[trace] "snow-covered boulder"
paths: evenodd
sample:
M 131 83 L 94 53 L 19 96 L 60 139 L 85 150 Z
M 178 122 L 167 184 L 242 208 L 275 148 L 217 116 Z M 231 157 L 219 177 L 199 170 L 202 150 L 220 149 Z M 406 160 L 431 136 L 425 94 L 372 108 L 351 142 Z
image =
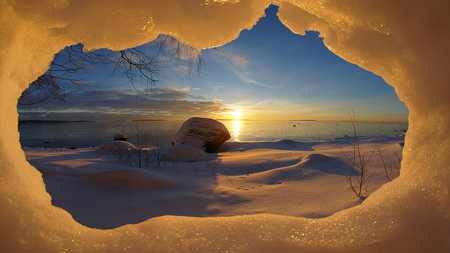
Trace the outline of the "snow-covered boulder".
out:
M 204 151 L 201 149 L 189 146 L 184 146 L 186 145 L 179 144 L 173 148 L 171 153 L 166 157 L 166 161 L 179 162 L 187 162 L 204 161 L 208 159 Z
M 213 119 L 205 118 L 194 117 L 189 119 L 185 122 L 183 124 L 172 140 L 172 145 L 176 146 L 181 144 L 197 148 L 204 150 L 209 153 L 213 153 L 227 140 L 231 138 L 230 133 L 223 124 Z
M 114 140 L 115 141 L 127 141 L 127 138 L 125 134 L 123 133 L 119 133 L 115 135 Z

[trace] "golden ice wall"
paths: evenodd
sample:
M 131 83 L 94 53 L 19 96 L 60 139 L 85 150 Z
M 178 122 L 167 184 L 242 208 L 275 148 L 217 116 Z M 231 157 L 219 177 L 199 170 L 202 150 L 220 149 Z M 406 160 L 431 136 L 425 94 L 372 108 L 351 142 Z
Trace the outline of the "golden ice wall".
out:
M 273 1 L 255 0 L 99 0 L 1 0 L 0 7 L 0 155 L 0 252 L 151 252 L 190 251 L 219 252 L 225 251 L 268 252 L 307 251 L 324 252 L 449 252 L 450 232 L 448 187 L 450 183 L 449 123 L 450 15 L 450 2 L 446 0 L 426 1 L 395 1 L 389 0 L 367 1 L 354 0 L 274 1 L 280 7 L 279 16 L 283 23 L 294 32 L 300 34 L 309 29 L 320 31 L 328 48 L 341 57 L 379 75 L 396 88 L 397 95 L 410 109 L 409 125 L 401 176 L 372 194 L 361 206 L 342 211 L 328 218 L 314 220 L 273 215 L 257 215 L 220 218 L 201 218 L 166 216 L 151 219 L 136 225 L 129 225 L 111 230 L 101 230 L 86 228 L 75 222 L 67 212 L 52 205 L 39 172 L 27 163 L 19 143 L 17 99 L 30 82 L 46 71 L 53 55 L 68 45 L 82 43 L 90 50 L 104 47 L 117 50 L 135 46 L 152 40 L 159 34 L 169 34 L 194 47 L 204 48 L 222 45 L 236 38 L 241 30 L 251 28 L 263 14 L 265 9 Z

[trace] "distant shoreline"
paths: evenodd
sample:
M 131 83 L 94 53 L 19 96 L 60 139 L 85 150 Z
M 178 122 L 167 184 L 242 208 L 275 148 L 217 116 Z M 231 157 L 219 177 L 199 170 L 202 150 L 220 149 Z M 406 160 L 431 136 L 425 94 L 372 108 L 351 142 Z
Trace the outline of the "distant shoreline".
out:
M 31 124 L 29 123 L 38 124 L 54 124 L 71 123 L 81 123 L 94 122 L 96 121 L 82 120 L 75 121 L 57 120 L 19 120 L 19 124 Z
M 213 119 L 220 122 L 221 121 L 260 121 L 260 120 L 244 119 Z
M 165 119 L 135 119 L 137 120 L 133 120 L 133 122 L 148 121 L 168 121 Z

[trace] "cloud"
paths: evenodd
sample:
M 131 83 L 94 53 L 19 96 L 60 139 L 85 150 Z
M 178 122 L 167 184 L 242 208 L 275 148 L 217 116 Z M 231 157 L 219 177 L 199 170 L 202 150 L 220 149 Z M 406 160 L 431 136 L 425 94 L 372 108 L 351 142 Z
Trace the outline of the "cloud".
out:
M 110 98 L 114 98 L 116 96 L 116 92 L 114 91 L 109 91 L 105 92 L 99 91 L 89 91 L 85 93 L 85 94 L 93 98 L 100 99 Z M 120 89 L 119 92 L 121 92 Z
M 262 87 L 271 88 L 275 88 L 271 86 L 263 84 L 253 78 L 251 74 L 247 71 L 246 71 L 235 69 L 233 72 L 239 79 L 241 81 L 248 84 L 252 84 L 257 85 Z
M 161 87 L 152 89 L 150 95 L 144 98 L 135 93 L 122 90 L 104 90 L 100 87 L 96 88 L 93 86 L 77 86 L 67 94 L 65 103 L 57 103 L 53 105 L 49 105 L 49 110 L 46 114 L 47 118 L 62 119 L 90 119 L 94 120 L 118 118 L 123 119 L 142 117 L 159 118 L 164 117 L 183 118 L 183 119 L 194 116 L 213 117 L 229 111 L 229 108 L 224 104 L 217 101 L 203 101 L 204 97 L 194 96 L 187 92 L 191 90 L 189 86 L 183 88 Z M 24 110 L 18 109 L 22 119 L 30 115 Z
M 222 54 L 225 58 L 224 60 L 220 61 L 220 63 L 223 67 L 225 69 L 230 72 L 241 82 L 246 84 L 255 85 L 268 88 L 273 88 L 272 86 L 264 84 L 258 81 L 254 72 L 250 71 L 248 67 L 249 61 L 247 57 L 232 53 L 226 52 Z
M 224 53 L 223 55 L 229 59 L 231 59 L 234 63 L 236 65 L 240 67 L 246 67 L 249 61 L 245 56 L 240 55 L 232 53 Z
M 191 71 L 191 70 L 188 66 L 182 65 L 178 65 L 172 68 L 172 70 L 175 70 L 173 71 L 182 75 L 188 75 Z
M 176 89 L 179 91 L 189 91 L 192 89 L 188 86 L 185 87 L 180 89 Z
M 187 93 L 185 92 L 190 91 L 190 87 L 186 85 L 186 87 L 180 89 L 168 87 L 163 87 L 155 88 L 151 89 L 151 91 L 150 96 L 156 99 L 183 99 L 193 97 L 193 94 Z

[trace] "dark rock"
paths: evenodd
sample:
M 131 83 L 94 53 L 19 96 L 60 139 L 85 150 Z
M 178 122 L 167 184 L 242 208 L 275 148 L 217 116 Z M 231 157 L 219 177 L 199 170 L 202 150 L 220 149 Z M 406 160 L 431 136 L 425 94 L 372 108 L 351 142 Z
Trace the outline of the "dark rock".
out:
M 114 140 L 115 141 L 127 141 L 127 138 L 125 134 L 123 133 L 119 133 L 115 135 Z

